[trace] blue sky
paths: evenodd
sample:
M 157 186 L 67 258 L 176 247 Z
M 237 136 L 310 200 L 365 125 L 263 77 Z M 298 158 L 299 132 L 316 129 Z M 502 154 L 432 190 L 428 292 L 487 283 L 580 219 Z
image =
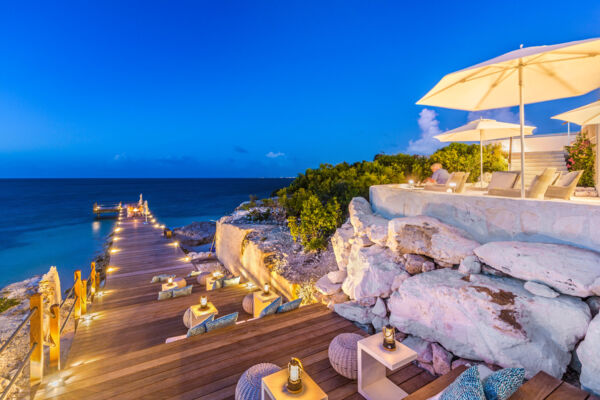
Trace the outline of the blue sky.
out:
M 159 2 L 8 2 L 0 2 L 0 177 L 237 177 L 292 176 L 319 163 L 370 160 L 377 153 L 429 149 L 417 142 L 423 131 L 447 130 L 467 122 L 469 113 L 414 105 L 443 75 L 526 45 L 551 44 L 600 36 L 600 1 L 565 1 L 439 2 L 359 1 L 221 1 Z M 549 116 L 599 98 L 597 91 L 585 96 L 527 106 L 526 121 L 539 127 L 538 133 L 561 132 L 566 128 Z M 516 116 L 515 109 L 488 112 L 489 116 L 511 121 Z

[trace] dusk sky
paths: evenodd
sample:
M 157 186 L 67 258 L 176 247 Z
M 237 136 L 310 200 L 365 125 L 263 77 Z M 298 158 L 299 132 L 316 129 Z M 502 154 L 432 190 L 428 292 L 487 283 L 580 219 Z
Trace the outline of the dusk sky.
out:
M 1 2 L 0 11 L 0 177 L 268 177 L 291 176 L 322 163 L 369 160 L 378 152 L 431 152 L 435 146 L 419 137 L 454 128 L 478 116 L 467 112 L 418 106 L 414 103 L 447 74 L 520 47 L 558 43 L 600 36 L 600 1 L 542 1 L 462 2 L 444 1 L 271 1 L 67 2 Z M 526 122 L 539 127 L 536 133 L 565 132 L 567 127 L 549 117 L 600 98 L 597 90 L 585 96 L 526 106 Z M 518 121 L 517 108 L 488 111 L 483 115 L 511 122 Z

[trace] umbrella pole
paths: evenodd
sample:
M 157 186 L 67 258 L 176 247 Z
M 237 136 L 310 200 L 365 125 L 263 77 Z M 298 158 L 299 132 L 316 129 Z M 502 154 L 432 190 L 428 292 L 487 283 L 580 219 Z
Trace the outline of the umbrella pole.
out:
M 523 65 L 521 59 L 519 62 L 519 101 L 520 129 L 521 158 L 521 198 L 525 198 L 525 161 L 524 152 L 525 148 L 524 141 L 524 111 L 523 88 Z
M 483 142 L 483 134 L 481 130 L 480 131 L 480 185 L 482 189 L 483 187 L 483 148 L 482 150 Z

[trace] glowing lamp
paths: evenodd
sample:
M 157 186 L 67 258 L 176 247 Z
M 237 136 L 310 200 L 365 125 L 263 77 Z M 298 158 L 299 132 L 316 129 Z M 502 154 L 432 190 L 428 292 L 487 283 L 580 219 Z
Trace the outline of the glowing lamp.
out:
M 208 308 L 207 307 L 207 302 L 208 304 L 207 297 L 208 296 L 204 296 L 204 295 L 200 297 L 200 305 L 202 309 Z
M 395 337 L 395 328 L 389 324 L 384 327 L 383 328 L 383 345 L 384 349 L 391 351 L 392 351 L 396 350 Z
M 173 279 L 174 278 L 170 277 L 168 279 L 168 284 L 172 284 L 173 283 Z
M 221 275 L 220 271 L 214 271 L 212 274 L 213 278 L 217 278 Z
M 113 254 L 119 251 L 118 249 L 114 248 L 113 248 L 109 251 Z
M 301 362 L 298 358 L 292 357 L 288 365 L 288 378 L 286 387 L 288 392 L 293 393 L 298 393 L 302 391 L 302 381 L 301 379 L 303 371 L 303 366 Z
M 412 180 L 409 180 L 408 182 L 411 187 L 414 186 L 414 180 L 410 179 Z
M 191 257 L 188 256 L 184 257 L 184 261 L 187 262 L 191 261 L 190 260 L 190 258 Z
M 251 282 L 247 282 L 246 284 L 246 288 L 248 289 L 252 289 L 254 288 L 254 284 Z
M 454 182 L 453 182 L 449 183 L 450 190 L 449 188 L 450 193 L 451 192 L 454 192 L 456 190 L 457 184 Z
M 270 291 L 270 287 L 269 283 L 265 283 L 263 287 L 263 293 L 266 295 L 268 295 Z

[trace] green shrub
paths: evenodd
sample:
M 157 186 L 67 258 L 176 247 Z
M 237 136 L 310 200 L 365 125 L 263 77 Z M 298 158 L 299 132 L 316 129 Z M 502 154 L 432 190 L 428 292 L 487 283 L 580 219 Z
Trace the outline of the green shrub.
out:
M 452 143 L 447 146 L 440 149 L 431 155 L 429 159 L 431 163 L 439 163 L 450 172 L 462 171 L 470 173 L 468 181 L 475 182 L 479 180 L 480 174 L 480 149 L 479 144 Z M 507 169 L 508 165 L 505 152 L 503 152 L 500 144 L 491 144 L 483 146 L 483 170 L 491 172 L 496 171 L 503 171 Z
M 335 231 L 341 221 L 341 213 L 340 206 L 335 198 L 324 205 L 321 202 L 315 195 L 310 195 L 304 202 L 302 206 L 302 210 L 299 218 L 291 216 L 287 219 L 291 234 L 295 242 L 299 239 L 304 248 L 310 251 L 317 250 L 321 250 L 327 247 L 327 240 Z
M 567 167 L 569 171 L 583 170 L 584 171 L 580 180 L 577 186 L 590 187 L 595 186 L 595 175 L 594 171 L 595 161 L 594 144 L 591 143 L 589 139 L 580 134 L 579 133 L 571 146 L 566 146 L 565 149 L 567 153 L 566 158 Z
M 4 312 L 10 308 L 20 304 L 20 301 L 16 299 L 0 297 L 0 313 Z

